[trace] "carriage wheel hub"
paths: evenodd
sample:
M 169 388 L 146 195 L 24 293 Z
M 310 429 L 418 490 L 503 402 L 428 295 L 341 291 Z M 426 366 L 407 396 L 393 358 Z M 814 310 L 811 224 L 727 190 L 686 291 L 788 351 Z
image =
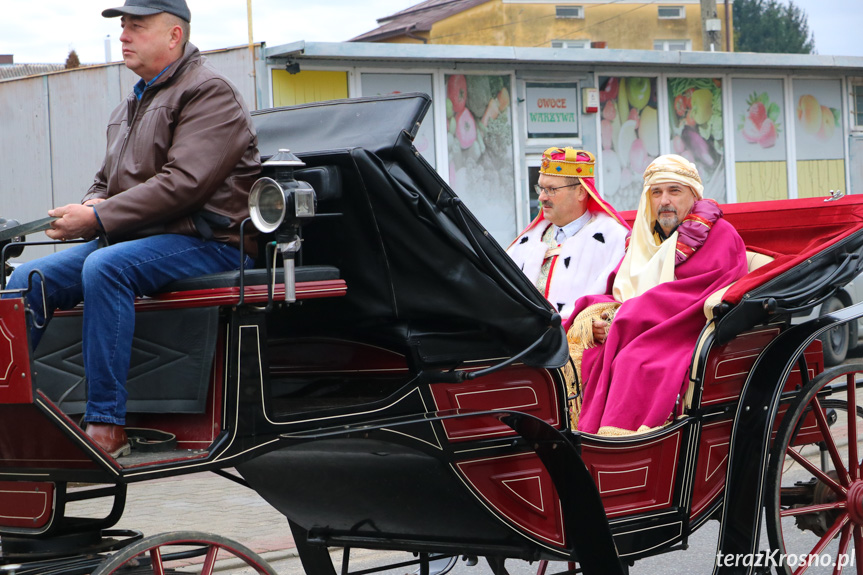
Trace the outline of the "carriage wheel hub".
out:
M 863 525 L 863 480 L 855 480 L 852 483 L 848 491 L 846 504 L 850 519 L 857 525 Z

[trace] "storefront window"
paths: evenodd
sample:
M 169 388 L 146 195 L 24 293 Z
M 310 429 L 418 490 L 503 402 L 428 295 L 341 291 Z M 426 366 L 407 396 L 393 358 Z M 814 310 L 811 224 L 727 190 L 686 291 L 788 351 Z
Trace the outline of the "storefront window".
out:
M 784 199 L 788 198 L 788 170 L 786 152 L 787 117 L 784 101 L 784 80 L 778 79 L 734 78 L 732 86 L 732 105 L 734 124 L 736 191 L 738 202 Z
M 507 75 L 460 75 L 446 75 L 447 144 L 449 165 L 449 182 L 454 191 L 463 199 L 468 207 L 499 243 L 507 246 L 517 232 L 516 226 L 513 135 L 510 95 L 511 77 Z
M 724 165 L 725 145 L 723 129 L 722 92 L 722 80 L 714 78 L 668 78 L 668 87 L 671 151 L 688 159 L 696 164 L 704 186 L 704 196 L 722 203 L 726 203 L 726 190 Z
M 537 159 L 537 165 L 528 165 L 528 174 L 529 218 L 527 218 L 531 221 L 538 216 L 540 209 L 540 204 L 538 195 L 535 191 L 535 187 L 538 183 L 540 166 L 538 165 L 539 161 Z
M 529 139 L 544 139 L 548 138 L 560 140 L 576 139 L 580 136 L 578 122 L 579 116 L 577 91 L 579 86 L 575 83 L 526 83 L 527 114 L 527 130 Z
M 657 109 L 656 78 L 620 77 L 600 77 L 601 149 L 599 160 L 601 168 L 598 181 L 603 197 L 619 210 L 627 210 L 637 208 L 642 189 L 642 174 L 651 161 L 659 155 L 660 139 Z
M 795 135 L 797 154 L 797 197 L 815 197 L 828 195 L 830 190 L 845 189 L 844 139 L 842 126 L 841 85 L 840 80 L 793 80 L 793 97 L 796 108 Z
M 852 85 L 853 122 L 855 129 L 859 130 L 863 129 L 863 84 L 859 83 Z
M 420 92 L 432 96 L 433 94 L 431 74 L 393 74 L 363 73 L 361 77 L 363 96 L 378 96 L 410 92 Z M 435 152 L 434 109 L 430 108 L 426 115 L 414 140 L 414 145 L 432 167 L 436 167 Z

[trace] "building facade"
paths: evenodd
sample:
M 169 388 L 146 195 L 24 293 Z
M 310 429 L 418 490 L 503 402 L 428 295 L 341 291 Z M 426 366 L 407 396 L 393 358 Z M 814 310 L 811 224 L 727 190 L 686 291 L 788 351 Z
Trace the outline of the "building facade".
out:
M 246 46 L 207 53 L 212 63 L 236 83 L 252 109 L 403 92 L 423 92 L 434 101 L 414 142 L 418 151 L 443 177 L 500 243 L 506 245 L 538 210 L 534 189 L 542 151 L 550 146 L 574 146 L 597 154 L 599 192 L 621 211 L 637 207 L 643 169 L 658 154 L 675 152 L 694 160 L 704 178 L 707 196 L 728 203 L 829 195 L 831 190 L 863 194 L 863 58 L 797 55 L 536 48 L 367 43 L 294 43 L 272 47 L 256 46 L 254 59 Z M 3 190 L 2 217 L 26 221 L 41 218 L 53 206 L 79 201 L 104 156 L 106 118 L 138 79 L 120 63 L 1 81 L 0 87 L 0 169 Z
M 419 44 L 480 45 L 565 48 L 598 48 L 655 50 L 712 50 L 704 45 L 702 31 L 704 26 L 700 0 L 682 0 L 675 2 L 647 0 L 427 0 L 405 10 L 378 20 L 379 27 L 357 37 L 351 41 Z M 721 41 L 712 47 L 713 51 L 733 51 L 732 1 L 717 0 L 716 13 L 710 23 L 710 29 L 720 32 Z
M 503 245 L 536 214 L 537 201 L 532 184 L 536 182 L 542 150 L 553 145 L 568 145 L 596 152 L 599 166 L 598 186 L 601 194 L 620 210 L 635 209 L 641 190 L 641 173 L 656 155 L 676 152 L 694 161 L 703 176 L 707 196 L 722 202 L 746 202 L 829 195 L 830 191 L 863 192 L 863 58 L 793 55 L 615 50 L 572 50 L 540 48 L 303 42 L 264 49 L 273 106 L 292 105 L 333 97 L 356 97 L 414 91 L 430 94 L 434 103 L 414 144 Z

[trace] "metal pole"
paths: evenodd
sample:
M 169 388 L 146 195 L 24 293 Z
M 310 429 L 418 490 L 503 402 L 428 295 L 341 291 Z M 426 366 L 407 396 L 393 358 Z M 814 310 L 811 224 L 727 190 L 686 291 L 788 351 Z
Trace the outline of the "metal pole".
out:
M 731 20 L 731 7 L 728 0 L 724 0 L 724 11 L 725 29 L 726 51 L 731 53 L 731 33 L 732 33 L 730 24 Z

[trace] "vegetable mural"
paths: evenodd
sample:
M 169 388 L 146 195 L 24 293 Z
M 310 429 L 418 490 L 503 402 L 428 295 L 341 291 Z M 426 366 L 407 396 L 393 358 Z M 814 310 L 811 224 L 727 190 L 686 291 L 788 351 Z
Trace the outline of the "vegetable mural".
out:
M 509 86 L 511 81 L 510 76 L 472 75 L 446 75 L 446 97 L 447 141 L 450 186 L 462 197 L 470 199 L 473 212 L 501 242 L 508 241 L 515 232 L 515 212 L 502 211 L 502 206 L 511 204 L 514 195 L 513 144 Z
M 476 170 L 498 172 L 497 160 L 507 158 L 511 163 L 512 149 L 512 140 L 508 106 L 510 102 L 508 87 L 509 78 L 504 76 L 474 76 L 454 75 L 447 77 L 447 99 L 446 103 L 451 185 L 467 181 L 468 173 Z
M 672 152 L 683 156 L 696 164 L 705 186 L 705 195 L 724 203 L 725 199 L 724 171 L 722 169 L 724 150 L 724 138 L 722 120 L 722 88 L 720 79 L 696 78 L 669 78 L 668 83 L 672 145 Z
M 602 149 L 600 159 L 602 167 L 601 181 L 604 197 L 618 209 L 624 210 L 636 208 L 642 189 L 642 174 L 651 161 L 659 155 L 659 133 L 656 91 L 656 82 L 655 78 L 619 77 L 600 77 L 601 137 Z

